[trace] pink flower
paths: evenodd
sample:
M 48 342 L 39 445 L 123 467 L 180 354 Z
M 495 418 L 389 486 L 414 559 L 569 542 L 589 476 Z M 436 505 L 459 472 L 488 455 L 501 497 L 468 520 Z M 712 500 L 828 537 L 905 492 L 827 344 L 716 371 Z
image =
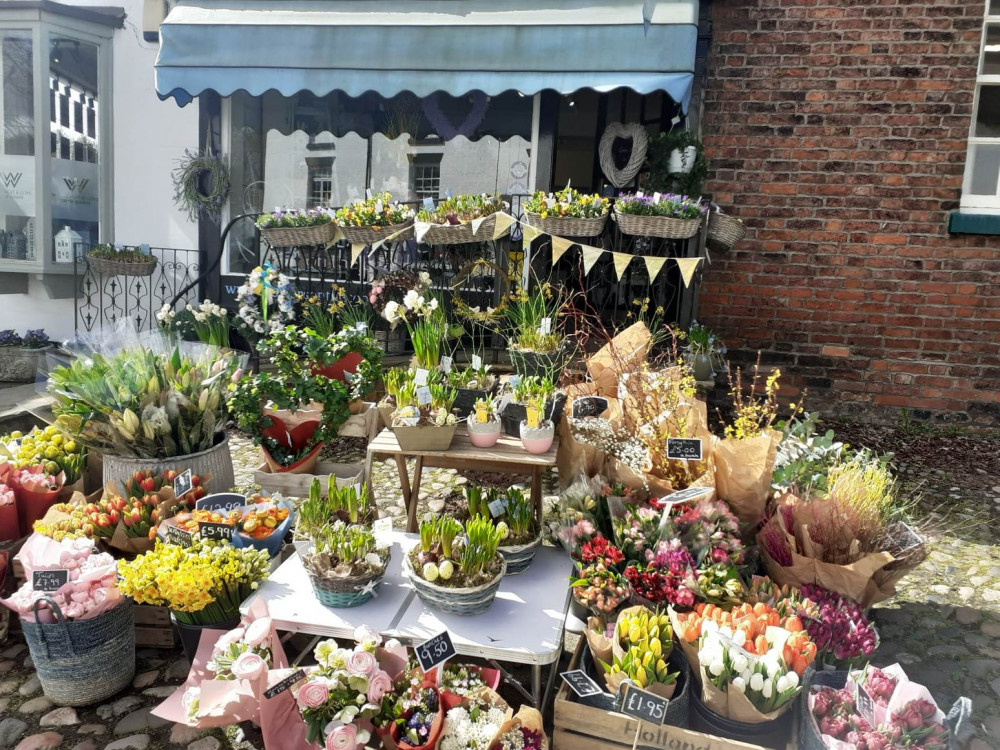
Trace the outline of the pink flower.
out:
M 229 646 L 238 642 L 243 638 L 246 630 L 242 627 L 238 627 L 225 633 L 219 637 L 214 646 L 214 650 L 218 652 L 223 652 L 227 650 Z
M 249 651 L 242 654 L 233 661 L 231 666 L 231 670 L 234 676 L 238 679 L 243 679 L 254 680 L 258 679 L 266 672 L 268 665 L 262 657 Z
M 354 640 L 362 644 L 373 641 L 377 647 L 382 644 L 382 639 L 379 633 L 367 625 L 361 625 L 354 631 Z
M 306 682 L 299 690 L 297 694 L 298 702 L 307 708 L 317 708 L 325 704 L 329 698 L 329 689 L 326 684 L 317 682 Z
M 382 670 L 378 670 L 370 679 L 367 695 L 367 700 L 374 704 L 379 704 L 387 693 L 391 691 L 392 687 L 392 681 L 388 674 Z
M 369 676 L 373 675 L 378 668 L 378 664 L 374 655 L 367 651 L 361 650 L 352 652 L 346 657 L 346 669 L 352 675 L 358 675 Z
M 357 746 L 357 728 L 352 724 L 347 724 L 336 727 L 327 735 L 325 746 L 326 750 L 354 750 Z
M 255 647 L 262 646 L 265 642 L 269 640 L 271 628 L 271 620 L 268 616 L 255 620 L 246 626 L 245 633 L 242 639 L 251 646 Z

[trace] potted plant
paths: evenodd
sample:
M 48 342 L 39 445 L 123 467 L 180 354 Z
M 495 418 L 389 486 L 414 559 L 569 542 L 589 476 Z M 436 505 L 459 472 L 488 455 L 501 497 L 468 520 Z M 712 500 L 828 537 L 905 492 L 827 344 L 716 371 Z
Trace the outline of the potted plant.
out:
M 377 517 L 377 510 L 370 500 L 365 483 L 356 486 L 338 487 L 336 475 L 330 475 L 325 494 L 319 478 L 313 479 L 309 492 L 309 497 L 303 501 L 299 509 L 298 521 L 294 533 L 296 547 L 302 555 L 309 550 L 313 541 L 329 525 L 338 521 L 348 524 L 370 525 Z
M 371 245 L 391 238 L 399 242 L 412 237 L 413 209 L 394 201 L 390 193 L 384 192 L 336 210 L 335 218 L 344 237 L 353 244 Z
M 383 424 L 391 428 L 392 424 L 392 415 L 396 408 L 400 390 L 414 388 L 413 383 L 415 372 L 409 368 L 397 367 L 386 370 L 383 375 L 383 384 L 385 391 L 385 395 L 379 402 L 377 406 Z M 428 383 L 434 376 L 434 372 L 428 374 Z
M 537 286 L 530 294 L 522 286 L 513 293 L 505 310 L 508 331 L 507 336 L 511 360 L 516 374 L 522 377 L 533 376 L 544 376 L 556 382 L 575 351 L 572 343 L 559 328 L 559 320 L 566 302 L 560 291 L 546 283 Z
M 87 262 L 93 271 L 98 274 L 142 277 L 152 275 L 157 263 L 157 258 L 140 249 L 100 244 L 93 247 L 87 254 Z
M 418 273 L 404 270 L 394 270 L 380 276 L 372 281 L 367 300 L 376 314 L 390 323 L 390 331 L 395 330 L 395 320 L 400 314 L 398 309 L 403 303 L 405 297 L 411 289 L 422 295 L 427 294 L 431 287 L 431 279 L 428 272 L 422 271 Z M 402 352 L 403 342 L 401 336 L 398 340 L 390 339 L 389 332 L 384 332 L 386 337 L 385 347 L 388 352 L 390 345 L 397 346 Z
M 610 206 L 610 200 L 597 194 L 585 194 L 568 186 L 553 194 L 547 194 L 543 191 L 535 192 L 523 207 L 529 224 L 543 232 L 560 236 L 581 237 L 593 237 L 599 235 L 604 229 Z
M 420 543 L 409 552 L 404 560 L 404 567 L 419 597 L 427 604 L 449 613 L 461 615 L 475 615 L 486 611 L 492 603 L 506 570 L 506 562 L 499 551 L 503 533 L 485 518 L 470 518 L 464 526 L 452 517 L 445 516 L 440 518 L 426 518 L 420 525 Z
M 673 130 L 650 138 L 647 152 L 648 176 L 649 189 L 665 192 L 675 192 L 691 196 L 700 196 L 702 185 L 707 176 L 707 164 L 702 143 L 693 132 L 685 130 Z
M 472 410 L 478 401 L 494 395 L 499 385 L 499 379 L 489 371 L 489 365 L 482 365 L 477 369 L 471 366 L 460 368 L 452 368 L 446 375 L 446 383 L 457 391 L 455 407 L 461 415 Z
M 668 194 L 651 196 L 623 195 L 615 201 L 615 218 L 622 232 L 629 235 L 680 239 L 686 239 L 695 235 L 699 231 L 703 217 L 708 209 L 697 200 L 682 195 Z
M 494 487 L 485 490 L 476 486 L 466 486 L 465 494 L 470 517 L 479 517 L 490 521 L 500 530 L 503 538 L 499 550 L 507 564 L 507 575 L 520 574 L 529 567 L 542 541 L 541 528 L 537 521 L 531 501 L 521 490 L 513 488 L 502 491 Z
M 528 402 L 526 409 L 526 419 L 521 421 L 519 427 L 519 434 L 523 445 L 526 451 L 533 454 L 542 454 L 550 450 L 554 437 L 554 423 L 550 420 L 541 418 L 545 401 L 532 400 Z
M 53 351 L 55 347 L 49 340 L 43 329 L 28 329 L 23 338 L 13 329 L 0 330 L 0 381 L 9 382 L 34 382 L 43 356 L 48 352 Z
M 384 576 L 390 557 L 390 547 L 378 547 L 371 529 L 360 525 L 349 525 L 339 520 L 332 525 L 327 524 L 314 532 L 311 552 L 303 556 L 303 564 L 309 575 L 316 595 L 320 602 L 326 606 L 342 608 L 359 606 L 373 597 Z
M 418 212 L 416 221 L 430 224 L 419 239 L 427 245 L 442 245 L 465 244 L 493 240 L 496 228 L 496 213 L 507 210 L 508 204 L 498 195 L 485 193 L 480 195 L 458 196 L 448 198 L 440 203 L 431 211 L 424 209 Z
M 470 441 L 476 448 L 491 448 L 497 443 L 502 429 L 502 424 L 492 396 L 486 396 L 486 398 L 476 401 L 473 410 L 467 417 L 467 430 Z
M 695 380 L 714 382 L 716 371 L 723 372 L 726 368 L 724 357 L 727 350 L 725 344 L 708 328 L 694 321 L 687 332 L 685 350 L 689 357 Z
M 330 208 L 303 209 L 280 209 L 262 214 L 255 222 L 264 240 L 272 247 L 289 247 L 321 245 L 325 247 L 336 239 L 337 226 Z
M 382 348 L 374 338 L 373 329 L 374 315 L 370 306 L 364 301 L 348 301 L 342 287 L 334 284 L 332 288 L 333 299 L 329 302 L 320 300 L 316 295 L 301 301 L 301 314 L 304 327 L 314 332 L 317 341 L 312 342 L 313 350 L 309 354 L 317 359 L 317 371 L 331 378 L 344 381 L 353 380 L 346 373 L 357 374 L 359 366 L 365 361 L 374 363 L 366 367 L 372 371 L 366 375 L 366 380 L 375 375 L 375 369 L 381 375 Z M 378 377 L 365 385 L 373 386 Z
M 206 628 L 228 630 L 236 627 L 240 619 L 239 605 L 269 576 L 269 558 L 267 552 L 250 547 L 238 548 L 224 542 L 208 541 L 194 535 L 190 547 L 157 542 L 154 549 L 131 560 L 120 560 L 118 564 L 119 590 L 138 604 L 167 606 L 180 635 L 188 659 L 193 662 L 202 631 Z
M 230 326 L 228 311 L 207 299 L 196 307 L 190 304 L 178 312 L 168 302 L 156 313 L 156 319 L 162 329 L 177 336 L 180 340 L 195 341 L 218 347 L 228 347 Z
M 422 404 L 419 395 L 419 388 L 409 385 L 401 390 L 397 396 L 397 405 L 392 417 L 392 427 L 401 448 L 405 451 L 443 451 L 450 447 L 457 425 L 457 419 L 452 410 L 455 394 L 454 390 L 442 385 L 430 384 L 426 386 L 430 401 Z
M 501 417 L 505 434 L 512 437 L 520 437 L 520 422 L 527 419 L 527 404 L 534 400 L 542 405 L 542 416 L 556 424 L 561 419 L 566 397 L 562 392 L 557 392 L 551 380 L 545 377 L 530 376 L 518 380 L 513 386 L 510 400 L 503 409 Z

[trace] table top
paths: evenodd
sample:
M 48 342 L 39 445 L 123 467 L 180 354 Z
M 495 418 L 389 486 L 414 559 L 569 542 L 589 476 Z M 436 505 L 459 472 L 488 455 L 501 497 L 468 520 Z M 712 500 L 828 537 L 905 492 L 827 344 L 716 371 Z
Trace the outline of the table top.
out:
M 568 599 L 567 593 L 571 562 L 562 550 L 542 546 L 525 574 L 504 577 L 492 606 L 484 614 L 468 617 L 453 615 L 425 606 L 402 571 L 402 557 L 419 539 L 418 535 L 393 532 L 393 549 L 390 564 L 377 596 L 357 608 L 330 608 L 319 603 L 298 553 L 287 559 L 241 608 L 245 612 L 255 598 L 263 598 L 277 629 L 337 638 L 352 638 L 355 628 L 364 624 L 407 645 L 417 644 L 447 628 L 459 654 L 525 664 L 549 664 L 559 657 Z
M 472 445 L 464 425 L 459 425 L 449 449 L 445 451 L 402 450 L 394 433 L 385 427 L 368 446 L 368 453 L 373 454 L 443 457 L 488 463 L 522 464 L 526 466 L 555 466 L 558 446 L 558 436 L 554 439 L 551 448 L 544 454 L 531 454 L 525 450 L 519 438 L 515 438 L 502 434 L 493 448 L 478 448 Z

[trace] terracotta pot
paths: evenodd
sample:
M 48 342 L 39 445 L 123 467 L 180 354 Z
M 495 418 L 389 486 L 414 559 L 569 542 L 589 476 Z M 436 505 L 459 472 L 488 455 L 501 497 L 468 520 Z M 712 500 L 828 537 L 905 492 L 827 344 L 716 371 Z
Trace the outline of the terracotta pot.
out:
M 323 375 L 331 379 L 338 380 L 342 382 L 346 382 L 345 372 L 355 374 L 362 360 L 361 354 L 352 352 L 326 366 L 316 364 L 312 365 L 311 370 L 313 375 Z

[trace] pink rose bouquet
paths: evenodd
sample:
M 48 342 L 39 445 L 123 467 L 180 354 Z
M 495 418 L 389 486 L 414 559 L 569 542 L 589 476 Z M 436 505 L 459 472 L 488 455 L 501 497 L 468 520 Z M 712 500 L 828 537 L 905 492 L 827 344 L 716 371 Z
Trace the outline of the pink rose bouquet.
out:
M 269 668 L 274 667 L 271 648 L 272 625 L 270 617 L 261 617 L 242 627 L 231 630 L 219 637 L 215 643 L 210 661 L 206 665 L 209 672 L 214 673 L 214 680 L 247 680 L 256 681 L 265 676 Z

